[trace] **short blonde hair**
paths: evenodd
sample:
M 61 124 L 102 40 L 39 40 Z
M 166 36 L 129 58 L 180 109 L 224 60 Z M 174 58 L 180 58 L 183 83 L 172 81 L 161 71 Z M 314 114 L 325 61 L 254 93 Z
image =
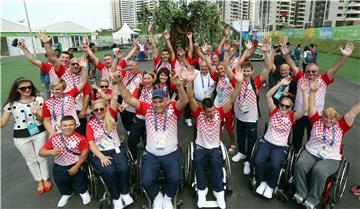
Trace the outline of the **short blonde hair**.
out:
M 56 79 L 52 81 L 50 85 L 50 89 L 52 89 L 60 85 L 63 87 L 63 90 L 67 89 L 66 88 L 66 84 L 65 80 L 61 79 Z
M 336 109 L 334 107 L 328 106 L 329 107 L 325 107 L 323 111 L 323 114 L 322 115 L 327 118 L 333 118 L 337 120 L 339 119 L 340 115 Z

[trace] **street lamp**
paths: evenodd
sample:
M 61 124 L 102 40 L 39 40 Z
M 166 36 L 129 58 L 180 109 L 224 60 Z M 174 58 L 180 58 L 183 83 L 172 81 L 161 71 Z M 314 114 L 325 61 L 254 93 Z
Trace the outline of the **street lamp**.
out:
M 25 11 L 28 25 L 29 31 L 30 36 L 34 52 L 35 53 L 33 53 L 36 58 L 36 51 L 33 37 L 31 28 L 29 19 L 26 5 L 25 0 L 23 0 L 24 6 Z

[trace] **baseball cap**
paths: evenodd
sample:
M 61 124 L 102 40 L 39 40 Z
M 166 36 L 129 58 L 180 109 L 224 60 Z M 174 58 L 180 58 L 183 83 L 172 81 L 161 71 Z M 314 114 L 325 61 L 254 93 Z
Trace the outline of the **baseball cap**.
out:
M 152 99 L 156 98 L 160 98 L 161 99 L 165 98 L 166 94 L 162 89 L 157 89 L 153 91 L 152 94 Z

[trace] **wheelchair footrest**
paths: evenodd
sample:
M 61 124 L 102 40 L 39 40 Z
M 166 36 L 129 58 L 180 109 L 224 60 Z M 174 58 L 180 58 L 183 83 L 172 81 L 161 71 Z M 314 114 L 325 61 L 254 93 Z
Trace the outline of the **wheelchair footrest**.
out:
M 215 200 L 213 201 L 206 201 L 204 207 L 205 208 L 218 208 L 217 203 Z

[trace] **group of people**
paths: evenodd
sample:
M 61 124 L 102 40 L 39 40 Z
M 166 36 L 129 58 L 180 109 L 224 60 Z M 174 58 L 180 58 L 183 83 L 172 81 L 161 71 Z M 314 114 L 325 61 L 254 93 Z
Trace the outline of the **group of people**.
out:
M 295 201 L 311 209 L 318 206 L 327 177 L 335 172 L 342 157 L 341 146 L 344 135 L 352 126 L 355 118 L 360 111 L 360 101 L 353 105 L 342 118 L 334 107 L 325 107 L 326 86 L 334 82 L 334 76 L 353 51 L 353 44 L 349 43 L 341 50 L 341 55 L 330 70 L 320 75 L 317 63 L 308 63 L 302 73 L 292 58 L 285 43 L 281 42 L 279 48 L 285 62 L 278 66 L 274 64 L 274 53 L 270 38 L 264 38 L 260 44 L 256 40 L 245 43 L 245 51 L 236 57 L 237 45 L 228 39 L 231 28 L 226 28 L 218 46 L 215 50 L 208 44 L 193 43 L 193 33 L 187 32 L 188 47 L 173 49 L 167 32 L 163 33 L 166 49 L 159 50 L 152 32 L 152 24 L 148 29 L 154 64 L 154 69 L 139 69 L 138 63 L 130 57 L 142 47 L 138 39 L 125 58 L 122 51 L 117 51 L 114 58 L 108 53 L 100 61 L 89 47 L 88 37 L 82 39 L 82 56 L 70 58 L 69 52 L 64 51 L 57 57 L 51 47 L 51 38 L 42 32 L 40 38 L 45 47 L 48 63 L 37 60 L 26 47 L 24 41 L 18 44 L 29 61 L 50 77 L 51 97 L 45 100 L 40 97 L 32 81 L 25 78 L 15 80 L 4 108 L 0 127 L 6 126 L 12 114 L 15 120 L 14 131 L 14 143 L 24 158 L 38 186 L 36 191 L 41 194 L 52 189 L 46 157 L 54 155 L 53 178 L 61 194 L 57 207 L 64 207 L 74 192 L 79 193 L 84 205 L 92 201 L 88 192 L 86 174 L 80 168 L 87 160 L 98 170 L 110 192 L 115 209 L 126 207 L 134 202 L 129 193 L 129 170 L 125 144 L 120 139 L 117 128 L 119 111 L 122 124 L 128 135 L 127 145 L 134 159 L 139 163 L 137 146 L 141 142 L 144 149 L 141 155 L 141 182 L 155 209 L 167 209 L 174 208 L 172 201 L 180 185 L 181 177 L 180 152 L 178 134 L 178 120 L 183 114 L 188 127 L 195 121 L 193 164 L 197 185 L 197 207 L 204 208 L 208 187 L 204 168 L 205 160 L 210 162 L 212 190 L 219 208 L 226 208 L 220 145 L 223 126 L 230 136 L 229 150 L 235 163 L 244 160 L 243 174 L 249 176 L 251 153 L 258 136 L 258 123 L 260 115 L 259 94 L 270 74 L 280 73 L 272 86 L 266 94 L 266 100 L 269 116 L 268 128 L 260 140 L 254 163 L 258 185 L 255 191 L 266 198 L 272 198 L 278 175 L 289 148 L 290 132 L 294 135 L 292 143 L 297 151 L 301 148 L 305 128 L 307 128 L 309 139 L 295 164 L 294 172 L 296 192 L 294 196 Z M 254 75 L 254 68 L 249 60 L 258 46 L 265 55 L 264 68 L 259 74 Z M 101 78 L 98 84 L 89 85 L 88 61 L 92 62 L 101 73 Z M 162 192 L 156 180 L 161 168 L 165 171 L 167 182 Z M 264 164 L 270 158 L 270 173 L 265 175 Z M 307 176 L 312 171 L 310 189 Z

